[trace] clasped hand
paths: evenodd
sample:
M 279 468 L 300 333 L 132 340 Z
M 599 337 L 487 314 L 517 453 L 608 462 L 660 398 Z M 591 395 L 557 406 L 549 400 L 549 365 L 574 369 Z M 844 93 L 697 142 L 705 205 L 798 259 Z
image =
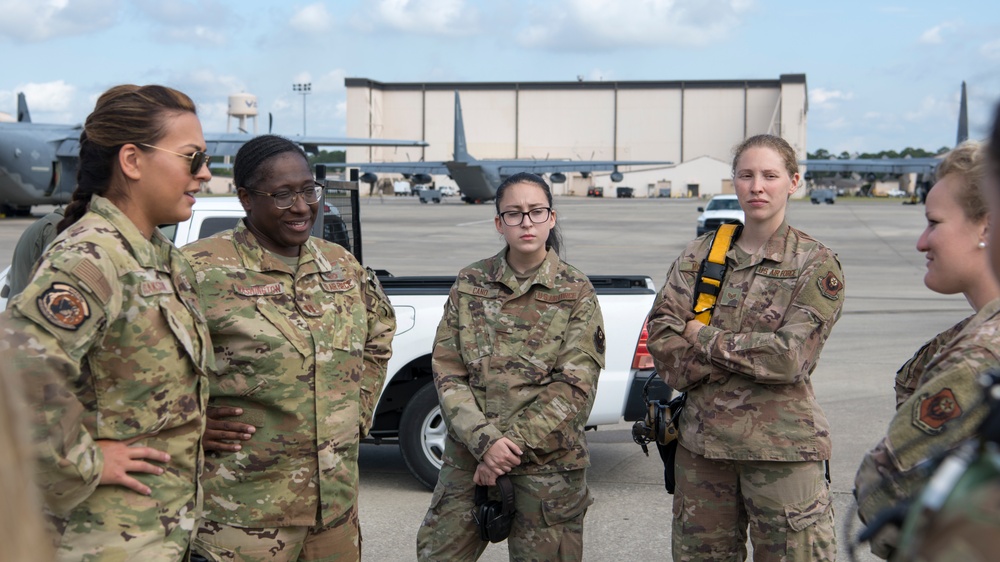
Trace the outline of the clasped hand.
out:
M 474 482 L 479 485 L 494 486 L 498 477 L 509 472 L 516 466 L 520 465 L 523 452 L 513 441 L 506 437 L 502 437 L 490 447 L 484 455 L 482 462 L 478 465 L 474 474 Z

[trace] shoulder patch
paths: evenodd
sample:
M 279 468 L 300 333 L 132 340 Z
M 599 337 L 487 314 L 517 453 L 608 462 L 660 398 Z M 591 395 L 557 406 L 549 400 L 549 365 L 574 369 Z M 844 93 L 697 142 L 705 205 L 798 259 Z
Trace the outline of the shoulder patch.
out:
M 833 271 L 828 271 L 824 277 L 818 280 L 819 289 L 821 294 L 825 297 L 832 300 L 838 300 L 841 292 L 843 289 L 843 284 L 839 278 L 835 275 Z
M 606 344 L 606 340 L 604 332 L 601 326 L 597 326 L 594 335 L 594 346 L 597 352 L 601 354 L 605 354 Z
M 920 397 L 918 404 L 913 413 L 914 415 L 913 424 L 922 431 L 934 435 L 943 431 L 945 423 L 962 415 L 964 411 L 959 404 L 955 395 L 950 388 L 944 388 L 932 396 L 925 394 Z
M 75 331 L 90 317 L 89 305 L 83 296 L 75 287 L 62 283 L 54 283 L 36 299 L 37 305 L 44 318 L 57 327 L 68 330 Z

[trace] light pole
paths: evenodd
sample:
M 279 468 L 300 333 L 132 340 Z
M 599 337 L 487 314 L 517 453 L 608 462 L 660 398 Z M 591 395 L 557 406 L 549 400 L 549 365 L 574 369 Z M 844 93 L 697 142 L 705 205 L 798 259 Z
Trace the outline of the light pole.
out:
M 297 83 L 293 85 L 293 91 L 300 93 L 303 97 L 303 136 L 306 136 L 306 96 L 311 93 L 311 83 Z

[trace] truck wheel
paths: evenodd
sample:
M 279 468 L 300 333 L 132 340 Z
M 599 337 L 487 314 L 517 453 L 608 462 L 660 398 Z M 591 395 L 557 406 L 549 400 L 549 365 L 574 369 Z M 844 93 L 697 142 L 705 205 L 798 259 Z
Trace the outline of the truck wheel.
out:
M 423 485 L 432 491 L 437 482 L 438 474 L 443 463 L 442 459 L 447 431 L 438 401 L 436 389 L 432 383 L 428 383 L 416 392 L 405 408 L 400 421 L 399 444 L 403 460 L 412 475 Z

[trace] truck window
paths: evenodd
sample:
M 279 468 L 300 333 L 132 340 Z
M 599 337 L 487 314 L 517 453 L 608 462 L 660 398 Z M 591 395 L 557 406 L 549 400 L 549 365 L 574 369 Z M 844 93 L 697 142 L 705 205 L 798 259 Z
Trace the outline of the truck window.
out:
M 234 216 L 236 217 L 216 217 L 208 218 L 201 223 L 198 235 L 198 239 L 202 239 L 222 231 L 234 228 L 238 222 L 242 217 Z

